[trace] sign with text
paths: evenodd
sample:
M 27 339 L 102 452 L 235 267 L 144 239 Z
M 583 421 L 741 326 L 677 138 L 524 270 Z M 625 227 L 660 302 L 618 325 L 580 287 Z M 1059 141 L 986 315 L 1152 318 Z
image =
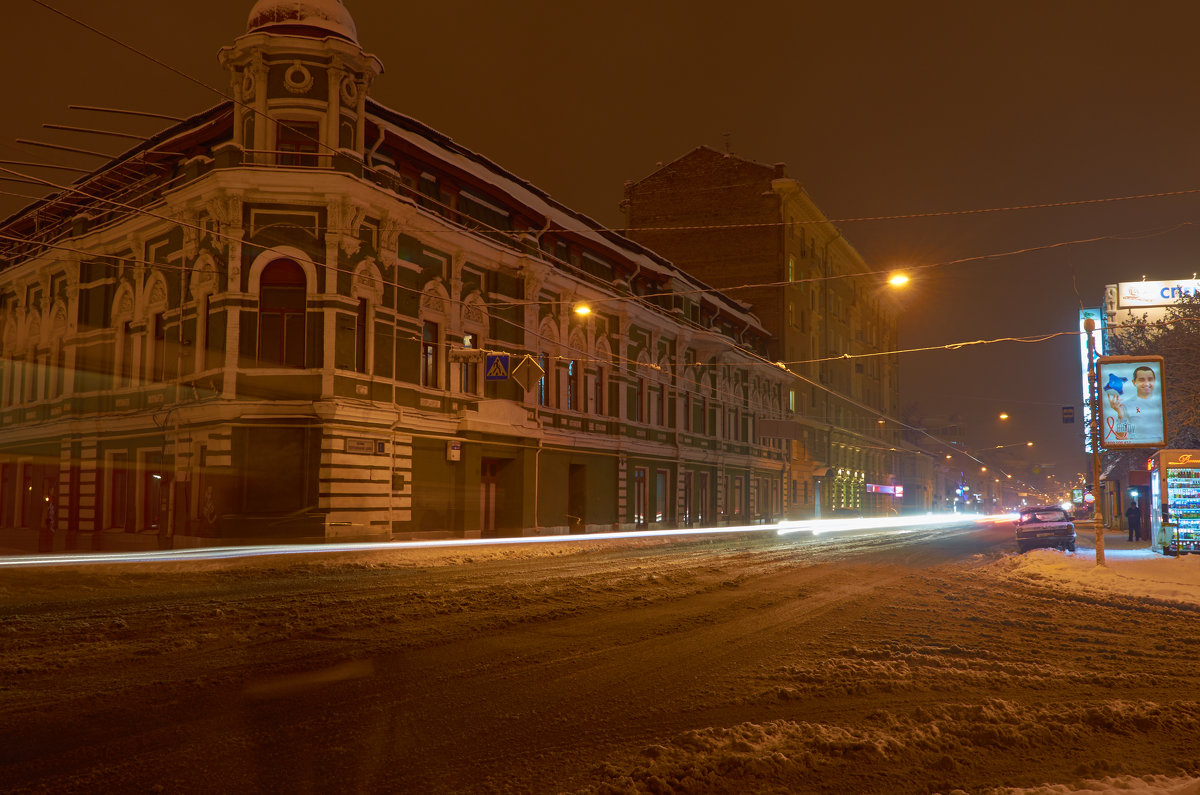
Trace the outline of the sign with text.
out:
M 1181 298 L 1193 296 L 1200 288 L 1200 279 L 1185 279 L 1172 281 L 1149 281 L 1118 283 L 1117 304 L 1118 308 L 1125 309 L 1168 306 L 1177 303 Z
M 1114 356 L 1099 358 L 1097 362 L 1097 387 L 1099 394 L 1101 447 L 1107 449 L 1146 447 L 1163 447 L 1166 443 L 1166 424 L 1163 407 L 1163 391 L 1164 387 L 1163 358 L 1154 356 Z

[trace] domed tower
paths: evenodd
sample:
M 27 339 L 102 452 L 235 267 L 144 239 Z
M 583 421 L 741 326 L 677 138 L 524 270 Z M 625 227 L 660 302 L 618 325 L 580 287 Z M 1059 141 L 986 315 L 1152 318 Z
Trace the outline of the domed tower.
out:
M 285 165 L 331 167 L 334 154 L 354 152 L 360 160 L 363 154 L 365 100 L 372 80 L 384 71 L 380 60 L 361 49 L 353 19 L 340 0 L 258 0 L 249 14 L 246 34 L 219 52 L 222 65 L 230 72 L 234 111 L 234 142 L 248 151 L 245 161 Z

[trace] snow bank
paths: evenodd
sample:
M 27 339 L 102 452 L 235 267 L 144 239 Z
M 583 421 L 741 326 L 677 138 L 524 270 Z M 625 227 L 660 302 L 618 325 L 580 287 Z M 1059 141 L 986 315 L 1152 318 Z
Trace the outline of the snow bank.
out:
M 1165 557 L 1144 549 L 1117 549 L 1106 552 L 1106 567 L 1096 567 L 1094 551 L 1086 550 L 1074 554 L 1048 550 L 1037 550 L 1021 555 L 1008 556 L 992 565 L 998 575 L 1044 582 L 1048 585 L 1086 592 L 1101 592 L 1154 599 L 1200 606 L 1200 556 Z
M 666 745 L 653 745 L 642 749 L 642 758 L 623 767 L 608 763 L 596 771 L 599 782 L 579 792 L 603 795 L 680 792 L 804 791 L 816 772 L 824 783 L 839 776 L 848 791 L 860 791 L 867 782 L 857 778 L 858 769 L 885 764 L 893 781 L 954 780 L 959 767 L 976 752 L 1004 752 L 1019 760 L 1024 753 L 1047 747 L 1085 746 L 1097 737 L 1165 729 L 1195 734 L 1200 728 L 1200 703 L 1183 701 L 1165 705 L 1139 700 L 1111 700 L 1102 704 L 1027 706 L 997 698 L 982 703 L 921 706 L 910 715 L 879 709 L 861 724 L 849 727 L 782 720 L 684 732 Z M 1200 795 L 1200 781 L 1191 778 L 1112 776 L 1103 779 L 1085 778 L 1080 786 L 1050 785 L 1023 789 L 996 787 L 990 793 L 1049 793 L 1146 792 Z M 1076 772 L 1082 776 L 1106 771 L 1083 766 Z M 962 792 L 948 786 L 942 792 L 952 795 Z

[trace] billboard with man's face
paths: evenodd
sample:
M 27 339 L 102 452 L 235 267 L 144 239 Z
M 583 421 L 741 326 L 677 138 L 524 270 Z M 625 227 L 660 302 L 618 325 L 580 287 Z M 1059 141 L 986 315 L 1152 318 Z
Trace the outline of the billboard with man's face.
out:
M 1148 356 L 1099 357 L 1097 369 L 1100 416 L 1101 449 L 1166 446 L 1166 426 L 1163 408 L 1163 358 Z

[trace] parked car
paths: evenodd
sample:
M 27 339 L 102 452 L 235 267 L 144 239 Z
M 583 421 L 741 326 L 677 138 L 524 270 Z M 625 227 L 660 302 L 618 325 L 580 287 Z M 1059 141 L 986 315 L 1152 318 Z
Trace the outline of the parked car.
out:
M 1075 528 L 1069 514 L 1059 506 L 1048 505 L 1046 506 L 1025 507 L 1020 510 L 1015 532 L 1017 547 L 1021 553 L 1034 548 L 1053 547 L 1075 552 L 1076 536 Z

